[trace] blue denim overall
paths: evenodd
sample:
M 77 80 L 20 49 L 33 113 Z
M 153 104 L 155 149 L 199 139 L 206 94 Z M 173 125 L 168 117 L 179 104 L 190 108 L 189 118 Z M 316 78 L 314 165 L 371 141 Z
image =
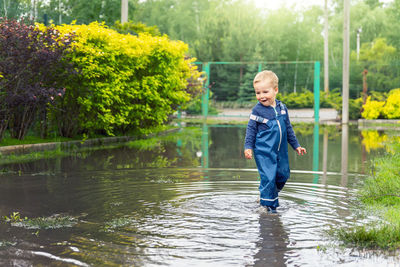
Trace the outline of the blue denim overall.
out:
M 287 115 L 283 104 L 281 102 L 281 109 L 274 119 L 268 120 L 259 116 L 251 115 L 250 119 L 266 124 L 269 129 L 257 133 L 254 151 L 255 159 L 260 176 L 260 184 L 259 188 L 260 192 L 260 204 L 264 206 L 277 207 L 279 206 L 278 197 L 278 192 L 282 189 L 290 175 L 288 156 L 288 147 L 286 126 L 285 119 Z

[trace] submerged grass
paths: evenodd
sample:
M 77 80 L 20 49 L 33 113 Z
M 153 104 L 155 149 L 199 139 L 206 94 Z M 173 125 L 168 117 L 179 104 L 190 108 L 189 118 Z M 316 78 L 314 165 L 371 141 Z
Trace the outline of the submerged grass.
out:
M 75 218 L 68 216 L 53 216 L 51 217 L 41 217 L 29 219 L 23 219 L 22 221 L 13 223 L 10 225 L 17 227 L 22 227 L 28 229 L 56 229 L 61 228 L 70 227 L 74 226 L 77 222 Z
M 4 240 L 2 241 L 0 241 L 0 249 L 5 248 L 12 246 L 14 246 L 18 243 L 16 242 L 12 242 Z
M 8 216 L 4 216 L 3 221 L 10 224 L 15 227 L 20 227 L 28 229 L 55 229 L 74 226 L 77 222 L 76 218 L 69 216 L 54 215 L 47 217 L 40 217 L 34 218 L 22 217 L 19 212 L 13 212 Z
M 116 230 L 133 224 L 136 221 L 132 218 L 128 217 L 119 217 L 121 218 L 116 218 L 106 223 L 102 230 L 106 232 L 112 232 L 116 231 Z
M 359 192 L 358 197 L 364 208 L 367 213 L 374 215 L 377 219 L 364 225 L 342 228 L 334 232 L 338 237 L 346 243 L 362 247 L 390 249 L 400 249 L 400 144 L 388 143 L 390 153 L 375 160 L 374 162 L 371 176 L 367 178 L 362 188 Z
M 0 153 L 0 165 L 12 163 L 18 163 L 29 162 L 42 159 L 48 159 L 58 157 L 66 156 L 70 154 L 69 152 L 63 151 L 60 149 L 55 149 L 57 150 L 52 150 L 33 152 L 25 154 L 19 154 L 1 155 Z

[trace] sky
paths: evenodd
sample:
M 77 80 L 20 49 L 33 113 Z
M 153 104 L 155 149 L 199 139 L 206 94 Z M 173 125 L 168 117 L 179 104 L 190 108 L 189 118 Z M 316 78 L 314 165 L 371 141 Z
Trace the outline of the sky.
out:
M 257 7 L 262 8 L 270 9 L 274 10 L 278 9 L 283 6 L 290 7 L 294 5 L 298 8 L 307 7 L 314 5 L 317 5 L 324 6 L 325 0 L 254 0 L 254 3 L 255 1 Z M 380 2 L 385 3 L 393 2 L 393 0 L 380 0 Z M 332 1 L 328 0 L 328 4 Z

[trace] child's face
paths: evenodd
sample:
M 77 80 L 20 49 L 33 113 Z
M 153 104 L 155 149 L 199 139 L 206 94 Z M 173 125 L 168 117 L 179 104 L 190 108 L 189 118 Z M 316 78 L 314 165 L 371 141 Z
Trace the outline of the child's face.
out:
M 276 96 L 278 92 L 278 87 L 274 88 L 274 87 L 270 80 L 265 80 L 257 83 L 254 86 L 257 100 L 263 105 L 266 106 L 275 106 L 275 102 Z

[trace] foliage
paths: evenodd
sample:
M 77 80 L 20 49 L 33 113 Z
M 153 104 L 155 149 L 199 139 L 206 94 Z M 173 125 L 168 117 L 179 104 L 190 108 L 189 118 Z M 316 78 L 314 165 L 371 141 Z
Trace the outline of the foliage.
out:
M 0 155 L 0 165 L 3 165 L 11 163 L 17 163 L 30 162 L 42 159 L 46 159 L 66 156 L 71 154 L 64 151 L 61 151 L 61 149 L 58 149 L 54 150 L 50 150 L 42 151 L 27 153 L 19 155 L 12 154 L 4 155 Z
M 323 11 L 321 6 L 309 6 L 301 10 L 294 7 L 283 7 L 277 10 L 265 10 L 256 6 L 252 1 L 238 0 L 217 1 L 213 0 L 170 0 L 166 1 L 154 0 L 143 1 L 129 0 L 129 24 L 138 26 L 142 23 L 158 28 L 161 34 L 168 34 L 172 40 L 181 40 L 189 44 L 189 54 L 203 61 L 244 61 L 248 62 L 295 61 L 323 61 L 323 39 L 322 35 Z M 393 1 L 383 5 L 376 0 L 352 1 L 351 15 L 352 21 L 350 28 L 350 48 L 352 52 L 350 67 L 350 98 L 358 98 L 362 90 L 362 70 L 368 69 L 367 81 L 369 89 L 382 92 L 396 87 L 400 80 L 399 53 L 400 43 L 400 14 L 399 1 Z M 5 15 L 16 18 L 23 16 L 36 17 L 36 21 L 42 21 L 43 15 L 47 14 L 49 19 L 58 24 L 69 23 L 74 20 L 79 24 L 101 21 L 112 27 L 120 17 L 120 0 L 94 0 L 90 1 L 66 0 L 5 0 L 0 2 L 0 16 Z M 329 15 L 329 58 L 330 88 L 342 88 L 342 74 L 343 3 L 336 0 L 330 2 Z M 246 66 L 235 66 L 225 69 L 220 66 L 212 70 L 212 78 L 216 83 L 214 94 L 216 101 L 235 101 L 248 94 L 238 95 L 239 88 L 251 91 L 252 87 L 243 87 L 247 82 L 246 73 L 250 72 Z M 312 64 L 273 64 L 261 67 L 276 70 L 281 80 L 280 89 L 281 93 L 296 92 L 296 87 L 310 89 L 312 85 Z M 356 53 L 357 42 L 355 33 L 362 28 L 360 39 L 361 49 L 358 61 Z M 148 26 L 144 26 L 144 31 L 151 31 Z
M 320 92 L 320 106 L 323 108 L 327 108 L 331 107 L 337 109 L 335 110 L 341 111 L 342 109 L 342 100 L 341 91 L 339 88 L 335 88 L 328 93 L 322 92 Z
M 370 91 L 369 94 L 371 98 L 371 100 L 380 101 L 385 101 L 387 98 L 388 94 L 384 92 L 374 91 Z
M 120 33 L 125 34 L 139 35 L 141 33 L 147 33 L 153 36 L 159 36 L 161 35 L 159 30 L 157 26 L 148 26 L 143 23 L 139 22 L 135 23 L 131 21 L 122 24 L 120 21 L 116 21 L 112 28 L 113 29 L 114 29 Z
M 88 25 L 64 25 L 55 27 L 61 32 L 66 35 L 74 33 L 75 37 L 72 51 L 68 58 L 79 71 L 78 75 L 68 80 L 66 86 L 66 94 L 56 109 L 52 109 L 52 117 L 59 124 L 60 134 L 69 137 L 73 136 L 78 132 L 114 134 L 118 132 L 124 133 L 131 131 L 142 133 L 148 132 L 150 128 L 164 123 L 172 112 L 179 106 L 190 100 L 191 96 L 199 92 L 201 87 L 196 83 L 188 83 L 189 79 L 196 79 L 200 75 L 195 67 L 190 64 L 193 60 L 183 56 L 188 47 L 181 41 L 170 41 L 167 36 L 154 37 L 144 33 L 139 36 L 127 35 L 122 35 L 100 23 L 92 23 Z
M 400 226 L 392 226 L 386 225 L 382 223 L 371 223 L 367 226 L 357 226 L 350 228 L 345 229 L 341 228 L 336 231 L 337 236 L 348 244 L 356 245 L 360 247 L 373 248 L 392 249 L 396 249 L 400 247 Z
M 248 102 L 254 100 L 255 97 L 253 83 L 254 78 L 258 72 L 258 66 L 254 64 L 248 67 L 243 77 L 243 81 L 240 85 L 239 87 L 238 98 L 237 102 Z
M 103 231 L 108 232 L 113 232 L 118 229 L 131 225 L 137 221 L 133 218 L 127 217 L 117 217 L 119 218 L 115 218 L 108 222 L 106 222 L 104 228 L 103 226 Z
M 356 61 L 356 53 L 354 50 L 351 56 L 355 63 L 352 71 L 360 73 L 365 69 L 368 71 L 367 78 L 368 86 L 369 90 L 378 91 L 385 91 L 397 87 L 400 81 L 399 75 L 396 64 L 392 61 L 396 59 L 396 48 L 388 44 L 386 39 L 382 38 L 377 38 L 369 43 L 363 43 L 359 55 L 359 61 Z M 362 77 L 359 74 L 359 79 Z
M 7 222 L 11 223 L 20 222 L 24 219 L 22 218 L 21 217 L 21 216 L 19 212 L 13 212 L 8 216 L 4 216 L 4 221 Z M 25 218 L 26 220 L 26 217 Z
M 6 132 L 3 139 L 2 139 L 0 143 L 0 147 L 3 146 L 10 146 L 28 144 L 37 144 L 41 143 L 58 142 L 70 141 L 74 139 L 62 137 L 56 136 L 44 138 L 41 138 L 35 135 L 34 134 L 33 132 L 29 133 L 25 136 L 24 140 L 20 140 L 13 138 L 9 136 L 8 132 Z
M 362 107 L 363 103 L 363 99 L 360 97 L 361 98 L 353 99 L 349 99 L 349 118 L 353 120 L 360 119 L 361 117 Z
M 29 218 L 25 217 L 24 219 L 20 219 L 15 221 L 9 221 L 13 227 L 22 227 L 28 229 L 55 229 L 74 226 L 77 222 L 75 218 L 68 216 L 62 216 L 56 215 L 54 216 L 47 217 Z
M 382 101 L 372 100 L 371 96 L 368 97 L 366 102 L 363 108 L 362 117 L 366 119 L 376 119 L 380 118 L 389 119 L 400 119 L 400 110 L 399 112 L 400 104 L 400 89 L 392 89 L 387 95 L 387 99 Z M 378 94 L 378 98 L 381 99 L 381 98 Z
M 389 119 L 400 119 L 400 89 L 394 89 L 389 92 L 389 93 L 388 97 L 382 111 L 384 116 Z
M 348 243 L 364 247 L 374 247 L 396 249 L 400 247 L 400 181 L 397 176 L 400 172 L 400 147 L 398 140 L 391 143 L 385 142 L 387 145 L 391 146 L 390 153 L 375 159 L 373 165 L 373 170 L 370 175 L 365 181 L 358 195 L 358 199 L 363 203 L 363 207 L 368 213 L 372 213 L 378 217 L 378 222 L 370 222 L 361 226 L 341 228 L 337 233 L 339 238 Z
M 202 95 L 198 96 L 188 103 L 185 109 L 186 113 L 191 115 L 195 115 L 202 114 Z M 212 105 L 211 101 L 209 101 L 208 110 L 208 114 L 211 115 L 216 115 L 218 114 L 218 110 Z M 211 91 L 210 94 L 212 97 Z
M 0 23 L 0 71 L 1 75 L 0 84 L 0 141 L 3 136 L 5 128 L 9 127 L 12 137 L 20 139 L 23 139 L 33 122 L 36 115 L 39 115 L 39 119 L 46 123 L 46 111 L 47 107 L 55 104 L 57 99 L 61 98 L 64 94 L 63 81 L 67 76 L 71 68 L 62 60 L 72 40 L 68 37 L 60 37 L 59 32 L 52 27 L 47 28 L 42 31 L 33 25 L 27 24 L 22 20 L 18 21 L 14 20 L 2 19 Z
M 362 117 L 366 119 L 377 119 L 380 117 L 382 108 L 385 103 L 385 102 L 371 100 L 371 97 L 368 97 L 365 104 L 364 103 L 363 108 Z
M 283 102 L 287 107 L 292 109 L 295 108 L 312 108 L 314 105 L 314 94 L 309 91 L 305 91 L 301 93 L 290 93 L 286 95 L 282 95 L 278 97 L 277 98 Z
M 400 146 L 398 143 L 392 145 L 393 149 L 388 151 L 392 151 L 383 157 L 378 158 L 374 160 L 374 171 L 371 176 L 366 180 L 362 191 L 360 191 L 360 195 L 363 202 L 366 203 L 374 204 L 378 202 L 383 203 L 388 206 L 395 205 L 400 205 L 400 197 L 395 197 L 400 191 L 400 181 L 398 178 L 398 174 L 400 170 Z

